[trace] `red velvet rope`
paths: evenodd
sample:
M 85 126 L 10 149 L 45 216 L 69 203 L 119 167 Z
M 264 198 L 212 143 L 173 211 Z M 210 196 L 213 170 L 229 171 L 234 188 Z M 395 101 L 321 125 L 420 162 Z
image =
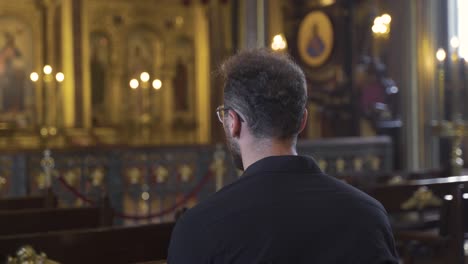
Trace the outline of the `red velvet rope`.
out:
M 124 213 L 113 210 L 115 216 L 121 218 L 126 219 L 139 220 L 143 220 L 155 218 L 164 216 L 175 211 L 179 207 L 186 203 L 190 199 L 200 192 L 203 186 L 209 181 L 212 176 L 211 169 L 190 192 L 172 206 L 164 209 L 156 213 L 151 214 L 143 216 L 133 215 L 124 214 Z M 61 175 L 58 179 L 59 181 L 64 187 L 78 198 L 87 203 L 93 206 L 96 205 L 96 202 L 88 198 L 66 182 Z

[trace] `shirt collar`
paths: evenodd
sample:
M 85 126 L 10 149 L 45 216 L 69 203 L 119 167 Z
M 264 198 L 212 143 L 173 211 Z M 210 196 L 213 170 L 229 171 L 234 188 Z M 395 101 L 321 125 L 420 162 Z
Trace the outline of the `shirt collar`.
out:
M 323 173 L 313 158 L 306 156 L 298 156 L 291 155 L 287 156 L 272 156 L 261 159 L 251 165 L 244 171 L 243 176 L 254 174 L 262 172 L 300 172 L 319 173 Z

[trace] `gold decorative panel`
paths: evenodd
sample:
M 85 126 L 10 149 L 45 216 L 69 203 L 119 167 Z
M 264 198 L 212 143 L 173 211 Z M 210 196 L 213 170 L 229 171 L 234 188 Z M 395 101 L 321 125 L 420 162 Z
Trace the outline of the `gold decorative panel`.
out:
M 98 130 L 104 127 L 121 127 L 120 133 L 123 140 L 136 144 L 152 144 L 178 142 L 182 143 L 195 142 L 198 127 L 196 101 L 198 96 L 210 96 L 196 94 L 195 57 L 195 9 L 181 4 L 177 1 L 123 0 L 108 1 L 104 0 L 86 0 L 84 18 L 86 22 L 85 38 L 89 44 L 84 47 L 83 55 L 89 57 L 90 71 L 88 88 L 90 89 L 92 112 L 91 116 L 93 126 Z

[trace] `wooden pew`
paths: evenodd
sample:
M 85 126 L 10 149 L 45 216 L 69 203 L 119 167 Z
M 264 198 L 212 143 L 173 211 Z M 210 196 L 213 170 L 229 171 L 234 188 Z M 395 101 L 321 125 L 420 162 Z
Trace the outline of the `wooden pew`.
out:
M 0 211 L 22 210 L 27 209 L 55 208 L 57 205 L 57 200 L 55 196 L 52 192 L 48 192 L 42 196 L 26 196 L 22 197 L 8 198 L 0 199 Z
M 432 249 L 432 252 L 439 253 L 431 257 L 431 263 L 449 263 L 457 264 L 464 263 L 464 226 L 463 191 L 468 185 L 468 176 L 438 178 L 419 180 L 413 180 L 397 185 L 377 186 L 367 190 L 369 194 L 382 203 L 391 217 L 406 215 L 412 213 L 417 216 L 415 222 L 409 222 L 407 226 L 397 222 L 392 223 L 397 244 L 401 246 L 400 251 L 405 263 L 415 263 L 415 251 L 410 249 L 410 245 L 415 245 L 420 248 L 424 247 Z M 429 217 L 434 216 L 435 211 L 437 218 Z M 440 257 L 440 262 L 438 262 L 436 257 Z
M 61 230 L 87 228 L 92 228 L 110 225 L 112 224 L 112 213 L 109 208 L 105 207 L 102 208 L 93 207 L 79 208 L 31 209 L 10 211 L 0 211 L 0 236 L 13 235 L 28 233 L 35 233 Z
M 4 237 L 0 237 L 0 261 L 5 260 L 8 255 L 14 255 L 17 249 L 25 245 L 30 245 L 38 252 L 42 252 L 46 253 L 48 258 L 61 263 L 73 264 L 92 263 L 137 263 L 154 261 L 166 259 L 170 238 L 174 223 L 167 223 L 163 224 L 153 224 L 130 227 L 112 227 L 84 230 L 63 231 L 55 232 Z

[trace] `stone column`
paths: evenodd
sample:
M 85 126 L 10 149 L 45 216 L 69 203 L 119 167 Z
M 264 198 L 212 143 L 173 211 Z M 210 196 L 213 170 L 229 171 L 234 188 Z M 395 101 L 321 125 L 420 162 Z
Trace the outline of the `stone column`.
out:
M 438 167 L 438 140 L 434 140 L 435 135 L 429 125 L 436 117 L 432 110 L 435 106 L 431 103 L 433 91 L 436 87 L 436 65 L 435 54 L 438 48 L 443 44 L 444 40 L 442 32 L 445 24 L 443 12 L 444 8 L 444 1 L 432 0 L 416 0 L 412 1 L 398 0 L 390 3 L 390 13 L 393 17 L 390 41 L 389 61 L 390 76 L 394 77 L 400 88 L 400 97 L 403 125 L 402 134 L 403 142 L 402 155 L 403 165 L 406 170 L 413 170 Z
M 74 100 L 74 126 L 77 127 L 84 127 L 86 123 L 84 97 L 85 97 L 84 86 L 90 86 L 83 77 L 85 67 L 88 67 L 89 63 L 87 56 L 88 54 L 83 51 L 83 45 L 87 41 L 83 37 L 85 32 L 83 28 L 84 23 L 82 15 L 83 6 L 88 0 L 71 0 L 71 7 L 72 13 L 71 17 L 72 21 L 73 49 L 73 59 L 74 57 L 73 71 L 74 83 L 75 87 L 73 96 Z
M 194 27 L 198 32 L 195 36 L 195 72 L 196 102 L 196 106 L 198 129 L 197 127 L 198 134 L 196 140 L 196 142 L 205 144 L 210 142 L 211 137 L 210 124 L 216 124 L 216 117 L 210 108 L 210 64 L 209 66 L 210 58 L 209 32 L 208 19 L 206 9 L 202 6 L 194 6 L 194 15 L 195 19 Z
M 220 64 L 232 51 L 227 49 L 228 45 L 225 36 L 225 22 L 226 24 L 225 16 L 228 16 L 226 7 L 218 1 L 212 1 L 207 11 L 209 31 L 210 52 L 209 56 L 210 72 L 216 72 Z M 223 82 L 218 74 L 211 74 L 210 93 L 210 109 L 208 109 L 211 116 L 210 121 L 211 128 L 210 132 L 211 139 L 211 143 L 218 143 L 224 141 L 224 133 L 223 129 L 215 115 L 215 111 L 218 105 L 223 104 Z
M 64 127 L 70 128 L 74 126 L 74 95 L 75 91 L 74 74 L 74 59 L 73 52 L 74 48 L 73 43 L 73 36 L 72 32 L 73 28 L 72 13 L 73 15 L 72 6 L 72 0 L 62 0 L 62 46 L 63 44 L 62 51 L 63 49 L 62 56 L 63 73 L 65 74 L 65 78 L 62 87 L 62 97 L 61 101 L 63 108 L 63 121 Z
M 259 47 L 263 47 L 266 45 L 265 40 L 267 28 L 267 5 L 268 0 L 240 0 L 239 27 L 239 41 L 240 39 L 239 47 L 242 49 L 248 48 L 247 49 Z

